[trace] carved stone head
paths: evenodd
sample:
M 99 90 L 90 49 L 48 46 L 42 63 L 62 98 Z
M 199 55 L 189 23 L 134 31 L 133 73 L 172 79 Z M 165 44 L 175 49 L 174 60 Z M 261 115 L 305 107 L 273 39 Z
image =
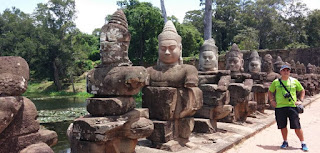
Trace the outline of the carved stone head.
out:
M 163 29 L 162 33 L 159 34 L 158 39 L 159 42 L 158 43 L 159 47 L 158 54 L 159 55 L 158 60 L 158 65 L 164 66 L 175 65 L 179 65 L 183 64 L 182 55 L 182 51 L 181 36 L 179 35 L 178 34 L 176 29 L 172 21 L 170 20 L 168 20 L 165 25 Z
M 253 73 L 257 73 L 261 72 L 261 60 L 259 55 L 257 51 L 252 51 L 251 55 L 250 56 L 249 68 L 249 72 Z
M 270 54 L 266 54 L 263 59 L 262 70 L 264 72 L 270 73 L 274 71 L 273 63 L 273 59 L 271 55 Z
M 202 45 L 200 49 L 199 66 L 199 70 L 204 71 L 217 71 L 218 69 L 218 48 L 215 44 L 214 38 L 213 40 L 212 38 L 210 39 L 205 41 L 203 45 Z
M 278 56 L 275 63 L 274 64 L 274 68 L 276 73 L 280 73 L 280 69 L 282 66 L 283 64 L 284 66 L 284 63 L 281 58 L 282 57 Z
M 128 50 L 130 42 L 131 36 L 128 30 L 128 25 L 126 17 L 122 10 L 117 10 L 111 17 L 110 21 L 105 25 L 101 28 L 100 41 L 100 52 L 102 65 L 105 66 L 113 65 L 117 66 L 128 65 L 132 65 L 132 62 L 129 60 L 128 55 Z
M 242 72 L 243 70 L 243 66 L 244 62 L 243 57 L 243 53 L 240 52 L 240 50 L 236 44 L 234 43 L 232 46 L 232 47 L 230 51 L 226 53 L 226 69 L 231 71 L 232 72 Z
M 296 65 L 294 60 L 291 60 L 289 63 L 291 67 L 291 73 L 296 73 Z
M 313 68 L 315 68 L 312 64 L 308 63 L 307 68 L 306 70 L 308 74 L 310 74 L 315 73 L 315 69 Z

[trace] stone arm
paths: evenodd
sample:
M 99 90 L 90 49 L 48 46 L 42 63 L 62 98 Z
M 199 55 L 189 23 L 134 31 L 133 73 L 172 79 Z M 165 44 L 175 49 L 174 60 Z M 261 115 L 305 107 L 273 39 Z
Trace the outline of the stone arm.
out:
M 186 74 L 185 80 L 184 87 L 198 87 L 198 83 L 199 81 L 198 77 L 198 73 L 197 69 L 193 66 L 189 65 L 184 65 L 186 66 L 184 70 L 185 70 L 185 74 Z

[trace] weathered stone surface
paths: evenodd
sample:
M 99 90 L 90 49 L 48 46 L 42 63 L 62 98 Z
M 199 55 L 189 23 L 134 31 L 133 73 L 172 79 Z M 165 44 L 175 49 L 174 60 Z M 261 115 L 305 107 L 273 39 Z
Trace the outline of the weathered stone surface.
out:
M 10 96 L 12 97 L 0 97 L 0 133 L 8 126 L 15 117 L 21 107 L 23 103 L 23 98 L 21 97 L 16 97 Z
M 26 135 L 16 136 L 8 137 L 7 139 L 3 139 L 2 135 L 1 137 L 0 135 L 0 153 L 16 153 L 23 149 L 24 148 L 30 145 L 40 142 L 39 137 L 40 139 L 40 134 L 38 133 L 31 133 Z
M 23 77 L 25 80 L 29 80 L 29 68 L 28 64 L 23 58 L 15 56 L 1 56 L 0 59 L 0 75 L 6 73 L 7 73 Z
M 211 125 L 210 119 L 195 118 L 195 120 L 194 118 L 195 123 L 194 127 L 193 132 L 200 133 L 214 133 L 216 132 L 215 128 Z
M 249 109 L 248 105 L 248 101 L 245 101 L 241 102 L 235 105 L 234 108 L 234 117 L 235 121 L 240 122 L 245 122 L 247 118 L 247 117 L 249 114 L 250 113 L 248 109 Z
M 0 139 L 3 138 L 5 139 L 11 137 L 18 136 L 31 133 L 36 132 L 39 130 L 39 123 L 36 119 L 37 115 L 37 111 L 35 106 L 28 98 L 24 97 L 23 98 L 23 103 L 20 108 L 20 109 L 11 122 L 7 127 L 0 135 Z
M 254 94 L 254 99 L 257 103 L 257 109 L 258 111 L 263 113 L 265 108 L 267 108 L 268 100 L 268 94 L 266 93 L 261 93 L 257 92 L 255 93 Z
M 230 74 L 230 70 L 219 70 L 217 71 L 200 71 L 198 72 L 199 76 L 198 75 L 199 79 L 199 84 L 216 84 L 223 85 L 218 83 L 221 82 L 219 81 L 226 79 L 223 77 L 231 77 L 229 76 Z M 230 79 L 229 80 L 230 82 Z
M 175 140 L 170 140 L 172 141 L 167 142 L 163 144 L 162 144 L 160 149 L 163 150 L 169 151 L 172 152 L 176 152 L 182 149 L 182 147 L 179 142 Z
M 125 66 L 132 65 L 132 63 L 128 57 L 128 52 L 131 36 L 128 30 L 128 25 L 127 20 L 125 15 L 121 9 L 119 9 L 113 14 L 108 22 L 108 24 L 106 24 L 101 28 L 100 39 L 100 48 L 101 62 L 100 67 L 106 67 L 110 66 L 112 67 L 116 66 L 120 66 L 127 65 Z
M 195 115 L 197 117 L 209 119 L 213 119 L 216 120 L 221 119 L 225 117 L 232 112 L 233 108 L 231 105 L 220 105 L 216 107 L 212 107 L 204 106 L 199 110 L 197 112 Z
M 149 108 L 150 118 L 154 119 L 165 120 L 170 120 L 191 116 L 202 106 L 202 91 L 198 88 L 183 88 L 161 87 L 145 87 L 143 90 L 143 98 L 142 96 L 143 102 L 142 107 L 146 107 Z
M 112 68 L 106 67 L 96 68 L 88 72 L 87 79 L 87 92 L 93 94 L 102 96 L 102 95 L 106 96 L 111 95 L 124 95 L 122 96 L 134 95 L 138 93 L 143 86 L 147 83 L 148 79 L 148 74 L 145 68 L 140 66 L 123 66 L 121 67 L 116 67 Z
M 87 101 L 87 111 L 93 116 L 106 116 L 111 115 L 113 116 L 118 115 L 122 115 L 134 109 L 136 105 L 136 103 L 133 97 L 115 97 L 113 98 L 89 98 L 85 101 Z
M 248 104 L 248 114 L 252 114 L 252 113 L 256 112 L 257 108 L 257 102 L 253 101 L 249 101 Z
M 95 142 L 88 141 L 84 141 L 73 139 L 72 140 L 70 143 L 71 152 L 74 153 L 120 153 L 120 151 L 113 146 L 112 142 L 108 142 L 111 144 L 108 146 L 104 143 L 106 142 L 98 141 L 99 142 L 93 141 Z
M 184 64 L 186 65 L 177 65 L 173 67 L 164 67 L 157 65 L 156 66 L 147 68 L 147 70 L 150 75 L 150 85 L 156 87 L 178 87 L 176 88 L 185 87 L 197 87 L 198 85 L 198 73 L 197 69 L 193 66 Z
M 228 92 L 224 86 L 219 86 L 215 84 L 203 84 L 198 87 L 202 90 L 203 94 L 203 101 L 204 105 L 216 107 L 215 106 L 226 104 L 225 103 L 229 100 L 229 96 Z
M 203 44 L 200 49 L 199 62 L 199 70 L 202 71 L 217 71 L 218 69 L 218 48 L 215 44 L 215 40 L 211 38 L 212 39 L 205 40 Z
M 154 131 L 152 133 L 147 139 L 151 140 L 152 142 L 165 143 L 173 139 L 174 135 L 173 130 L 174 126 L 174 122 L 172 121 L 159 121 L 155 120 L 153 121 L 154 127 Z
M 7 73 L 3 73 L 5 74 L 0 74 L 0 96 L 20 96 L 26 91 L 27 87 L 27 79 L 26 81 L 23 77 Z
M 147 108 L 136 108 L 135 110 L 139 111 L 140 113 L 140 117 L 143 117 L 148 119 L 149 117 L 149 109 Z
M 27 87 L 27 82 L 29 79 L 29 67 L 27 63 L 23 58 L 14 56 L 2 56 L 4 57 L 0 57 L 0 96 L 19 96 L 23 94 L 26 91 Z
M 54 153 L 52 149 L 45 143 L 39 143 L 30 145 L 26 148 L 25 148 L 18 153 Z
M 43 142 L 47 144 L 49 146 L 53 146 L 57 144 L 58 140 L 58 136 L 56 132 L 54 131 L 41 129 L 40 131 L 39 129 L 40 138 L 41 142 Z
M 263 85 L 264 84 L 254 84 L 252 87 L 252 92 L 257 93 L 264 93 L 268 92 L 268 87 Z
M 176 107 L 175 114 L 175 119 L 193 116 L 196 112 L 198 110 L 203 106 L 203 102 L 202 91 L 197 87 L 191 87 L 189 88 L 183 88 L 179 90 L 180 96 L 181 98 L 178 99 L 182 100 L 178 102 Z
M 125 133 L 125 137 L 129 138 L 130 139 L 137 139 L 147 137 L 151 135 L 154 129 L 154 126 L 152 121 L 148 119 L 141 117 L 140 119 L 132 124 L 131 123 L 130 129 L 124 131 Z
M 193 117 L 189 117 L 187 118 L 182 118 L 178 120 L 178 126 L 180 126 L 176 129 L 178 134 L 179 138 L 189 139 L 189 137 L 192 131 L 193 131 L 194 125 L 194 119 Z M 177 126 L 176 124 L 175 126 Z
M 142 91 L 143 93 L 142 98 L 143 102 L 142 103 L 142 107 L 149 108 L 149 112 L 150 116 L 151 119 L 168 120 L 172 120 L 174 117 L 174 115 L 178 99 L 178 92 L 177 88 L 167 87 L 144 87 Z
M 257 73 L 261 72 L 261 60 L 259 55 L 257 51 L 252 51 L 251 55 L 250 56 L 249 68 L 249 72 L 253 73 Z
M 241 83 L 231 83 L 228 88 L 228 89 L 230 92 L 230 104 L 232 105 L 236 105 L 236 103 L 245 101 L 250 93 L 251 92 L 251 88 L 248 87 Z
M 77 140 L 90 141 L 104 141 L 113 140 L 114 138 L 123 136 L 126 133 L 120 132 L 123 130 L 126 123 L 131 122 L 126 126 L 129 126 L 133 123 L 139 120 L 140 116 L 140 112 L 135 110 L 134 110 L 120 116 L 97 117 L 79 118 L 74 121 L 71 134 L 69 134 L 69 135 Z

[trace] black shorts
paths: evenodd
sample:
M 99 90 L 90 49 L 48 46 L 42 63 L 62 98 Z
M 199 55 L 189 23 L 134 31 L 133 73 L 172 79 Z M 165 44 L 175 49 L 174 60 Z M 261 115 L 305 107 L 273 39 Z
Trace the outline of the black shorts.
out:
M 275 115 L 278 128 L 279 129 L 286 128 L 287 126 L 287 120 L 289 117 L 290 125 L 290 129 L 301 129 L 300 120 L 298 111 L 296 107 L 284 107 L 282 108 L 275 108 Z

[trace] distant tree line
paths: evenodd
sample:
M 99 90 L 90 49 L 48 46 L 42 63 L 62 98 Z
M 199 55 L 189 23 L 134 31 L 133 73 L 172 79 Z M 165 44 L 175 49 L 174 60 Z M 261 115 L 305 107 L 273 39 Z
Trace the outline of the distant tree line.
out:
M 100 28 L 98 27 L 90 34 L 86 34 L 79 31 L 76 27 L 74 21 L 76 14 L 74 0 L 50 0 L 46 3 L 39 3 L 32 14 L 27 14 L 16 8 L 7 9 L 0 14 L 0 56 L 21 56 L 26 59 L 29 64 L 31 72 L 31 76 L 33 80 L 53 80 L 58 90 L 62 89 L 64 84 L 72 82 L 74 78 L 91 69 L 99 63 L 99 36 Z M 253 1 L 249 0 L 214 0 L 212 4 L 212 36 L 215 40 L 220 52 L 226 51 L 234 42 L 238 44 L 241 49 L 260 49 L 320 47 L 320 10 L 308 11 L 306 5 L 297 0 L 257 0 Z M 133 61 L 134 65 L 154 65 L 158 56 L 158 43 L 157 36 L 162 31 L 164 24 L 164 20 L 160 9 L 147 2 L 140 2 L 137 0 L 122 0 L 117 2 L 118 7 L 123 9 L 128 21 L 131 40 L 129 51 L 129 58 Z M 166 17 L 173 21 L 178 31 L 182 38 L 183 54 L 184 57 L 194 57 L 198 56 L 199 49 L 203 42 L 204 32 L 204 7 L 200 10 L 191 10 L 187 12 L 182 23 L 179 23 L 175 16 Z M 106 21 L 110 16 L 106 15 Z M 203 3 L 205 1 L 200 1 L 199 4 Z

